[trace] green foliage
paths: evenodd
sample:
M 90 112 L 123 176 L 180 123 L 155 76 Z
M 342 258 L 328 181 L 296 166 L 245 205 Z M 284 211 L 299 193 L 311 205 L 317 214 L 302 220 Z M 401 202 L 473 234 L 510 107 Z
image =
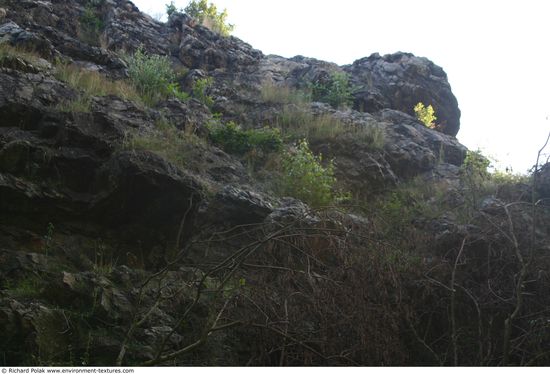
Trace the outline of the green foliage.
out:
M 220 35 L 227 36 L 234 30 L 234 25 L 227 23 L 228 14 L 226 9 L 218 13 L 217 7 L 212 3 L 208 3 L 207 0 L 192 0 L 184 10 L 185 13 L 194 18 L 199 22 Z
M 344 72 L 332 72 L 328 79 L 323 81 L 319 81 L 311 84 L 312 99 L 316 101 L 326 102 L 335 108 L 349 107 L 352 102 L 352 89 L 350 85 L 348 75 Z
M 212 97 L 208 95 L 208 90 L 213 84 L 213 77 L 207 77 L 201 78 L 196 80 L 193 86 L 192 91 L 192 96 L 210 108 L 214 102 Z
M 488 179 L 490 175 L 488 169 L 491 163 L 489 159 L 482 154 L 480 150 L 474 151 L 468 151 L 465 159 L 461 168 L 461 173 L 476 179 Z
M 80 18 L 79 31 L 79 35 L 81 39 L 87 43 L 94 45 L 99 45 L 99 35 L 104 28 L 104 24 L 102 20 L 98 17 L 98 13 L 94 6 L 98 6 L 94 3 L 89 3 L 84 10 L 84 11 Z
M 334 166 L 331 160 L 325 168 L 322 164 L 322 155 L 315 156 L 310 149 L 306 139 L 298 142 L 295 152 L 287 152 L 283 155 L 282 164 L 283 174 L 281 182 L 282 194 L 292 196 L 301 200 L 315 207 L 327 206 L 333 203 L 337 200 L 338 196 L 335 192 L 336 179 L 334 175 Z
M 504 172 L 498 170 L 491 174 L 491 181 L 497 185 L 505 185 L 524 184 L 528 184 L 530 181 L 530 177 L 526 175 L 516 174 L 510 171 L 506 171 Z
M 490 164 L 490 160 L 482 154 L 480 150 L 468 151 L 460 171 L 462 182 L 467 192 L 466 197 L 469 203 L 470 207 L 475 209 L 477 206 L 478 200 L 490 178 L 490 174 L 488 170 Z
M 32 275 L 14 283 L 10 281 L 6 282 L 5 287 L 8 291 L 13 297 L 28 298 L 35 298 L 39 297 L 43 289 L 43 283 L 41 279 L 34 275 Z
M 234 122 L 230 122 L 226 124 L 217 123 L 210 125 L 210 138 L 213 144 L 219 146 L 227 152 L 242 155 L 246 154 L 250 152 L 266 154 L 279 151 L 282 147 L 282 140 L 279 129 L 268 128 L 244 130 Z
M 422 104 L 424 103 L 420 102 L 414 107 L 414 111 L 418 120 L 422 122 L 426 127 L 433 129 L 436 127 L 435 121 L 437 120 L 434 109 L 431 104 L 426 107 Z
M 174 82 L 172 83 L 171 83 L 167 86 L 167 90 L 169 94 L 183 102 L 189 100 L 190 96 L 187 92 L 185 92 L 181 91 L 178 83 Z
M 166 12 L 168 16 L 172 15 L 173 13 L 177 11 L 177 9 L 173 1 L 171 1 L 170 4 L 166 4 L 165 6 L 166 8 Z
M 153 103 L 163 97 L 173 94 L 170 90 L 170 84 L 174 81 L 175 77 L 169 58 L 165 56 L 153 55 L 149 55 L 140 48 L 128 60 L 128 73 L 131 81 L 147 103 Z

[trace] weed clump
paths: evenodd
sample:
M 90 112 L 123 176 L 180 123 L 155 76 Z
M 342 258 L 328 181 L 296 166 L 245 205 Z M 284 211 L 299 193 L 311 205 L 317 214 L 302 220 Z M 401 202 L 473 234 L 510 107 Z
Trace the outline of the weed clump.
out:
M 311 102 L 311 95 L 309 92 L 295 89 L 287 85 L 279 85 L 269 82 L 264 82 L 261 87 L 261 91 L 260 92 L 262 100 L 267 103 L 274 104 L 289 104 L 302 105 Z
M 283 142 L 279 130 L 270 128 L 255 129 L 243 130 L 240 126 L 233 122 L 225 124 L 218 123 L 210 125 L 210 139 L 214 145 L 219 146 L 227 152 L 239 155 L 243 155 L 251 152 L 265 154 L 281 151 Z
M 207 93 L 213 84 L 213 77 L 206 77 L 202 78 L 196 80 L 192 88 L 192 96 L 210 108 L 214 103 L 214 99 Z
M 299 199 L 315 207 L 320 207 L 329 205 L 335 202 L 338 196 L 335 192 L 336 179 L 334 175 L 334 165 L 331 160 L 326 167 L 322 165 L 322 155 L 315 156 L 310 149 L 307 140 L 303 140 L 298 143 L 294 152 L 285 152 L 282 159 L 282 165 L 283 173 L 281 183 L 281 191 L 282 193 Z
M 312 100 L 323 102 L 330 104 L 333 108 L 344 108 L 350 106 L 353 98 L 352 95 L 352 89 L 349 80 L 349 76 L 343 72 L 333 72 L 327 79 L 318 81 L 311 84 Z
M 96 5 L 92 3 L 89 3 L 80 17 L 79 30 L 79 37 L 85 42 L 92 45 L 97 46 L 99 45 L 99 38 L 100 34 L 105 27 L 103 20 L 99 17 L 98 12 L 94 7 L 100 4 Z
M 175 77 L 170 61 L 167 56 L 153 55 L 149 55 L 140 48 L 128 59 L 128 74 L 132 83 L 140 93 L 146 102 L 152 103 L 169 94 L 169 90 L 174 87 L 169 85 L 174 81 Z

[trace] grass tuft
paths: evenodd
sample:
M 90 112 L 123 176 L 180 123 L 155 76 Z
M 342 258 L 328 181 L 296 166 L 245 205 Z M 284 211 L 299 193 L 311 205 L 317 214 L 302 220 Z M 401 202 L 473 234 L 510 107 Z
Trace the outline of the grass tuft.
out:
M 271 82 L 264 82 L 261 87 L 261 97 L 264 102 L 272 104 L 289 104 L 302 105 L 311 102 L 311 95 L 310 93 L 292 88 L 286 85 L 275 84 Z
M 315 115 L 303 108 L 294 106 L 287 106 L 276 119 L 275 126 L 279 128 L 285 137 L 291 140 L 307 139 L 313 142 L 319 141 L 334 140 L 339 136 L 346 133 L 354 134 L 360 141 L 367 143 L 370 148 L 374 150 L 378 150 L 382 148 L 384 144 L 384 132 L 380 127 L 373 125 L 361 126 L 361 127 L 348 124 L 329 113 L 319 115 Z
M 170 162 L 182 170 L 186 165 L 186 161 L 190 143 L 198 143 L 205 142 L 192 133 L 187 133 L 179 130 L 165 120 L 161 119 L 155 123 L 155 128 L 152 132 L 146 133 L 128 133 L 123 143 L 123 148 L 127 150 L 146 150 L 157 154 Z

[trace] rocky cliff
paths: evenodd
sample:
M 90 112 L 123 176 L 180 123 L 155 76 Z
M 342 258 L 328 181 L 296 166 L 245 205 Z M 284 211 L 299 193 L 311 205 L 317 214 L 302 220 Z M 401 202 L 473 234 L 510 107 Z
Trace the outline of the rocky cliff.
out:
M 72 0 L 68 1 L 0 0 L 0 322 L 2 326 L 0 349 L 4 365 L 415 365 L 542 364 L 549 361 L 548 309 L 544 306 L 550 284 L 546 256 L 548 248 L 547 167 L 536 173 L 535 185 L 518 180 L 494 181 L 468 160 L 467 149 L 455 139 L 460 127 L 460 110 L 443 70 L 427 59 L 404 53 L 382 56 L 375 54 L 343 67 L 310 58 L 267 56 L 237 38 L 220 36 L 178 11 L 165 23 L 156 22 L 125 0 Z M 295 141 L 306 137 L 314 155 L 322 154 L 325 167 L 330 163 L 340 196 L 328 208 L 284 194 L 284 159 L 296 152 Z M 138 49 L 149 56 L 168 56 L 179 94 L 165 95 L 152 102 L 134 93 L 129 77 L 129 61 Z M 282 151 L 270 152 L 253 148 L 241 153 L 212 137 L 213 129 L 237 123 L 242 134 L 282 133 Z M 345 73 L 352 88 L 346 105 L 328 105 L 304 94 Z M 419 101 L 436 107 L 439 127 L 430 130 L 414 117 L 413 106 Z M 198 93 L 197 82 L 210 83 Z

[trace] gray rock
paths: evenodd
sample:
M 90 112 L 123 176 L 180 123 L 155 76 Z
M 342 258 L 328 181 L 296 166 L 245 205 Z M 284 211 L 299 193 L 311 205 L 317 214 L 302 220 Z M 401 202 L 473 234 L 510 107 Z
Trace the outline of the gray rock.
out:
M 387 159 L 393 170 L 398 176 L 407 178 L 412 177 L 432 169 L 440 163 L 449 163 L 457 166 L 461 165 L 466 155 L 466 148 L 453 137 L 427 128 L 421 124 L 413 117 L 397 111 L 385 109 L 379 113 L 379 119 L 386 123 L 386 135 L 385 150 L 387 154 Z
M 458 133 L 460 126 L 460 112 L 457 101 L 452 92 L 445 73 L 442 68 L 425 58 L 417 57 L 411 54 L 399 52 L 398 53 L 382 56 L 376 53 L 370 56 L 356 61 L 351 65 L 344 67 L 345 71 L 351 74 L 353 84 L 357 87 L 354 106 L 356 109 L 373 113 L 385 108 L 394 109 L 414 116 L 413 108 L 419 102 L 433 106 L 442 132 L 454 136 Z
M 207 207 L 202 209 L 201 220 L 209 224 L 222 224 L 227 227 L 250 224 L 260 224 L 273 210 L 273 200 L 261 194 L 234 186 L 226 186 L 209 202 Z
M 53 47 L 49 41 L 49 40 L 35 33 L 23 29 L 16 23 L 12 21 L 8 21 L 0 26 L 0 44 L 6 42 L 14 46 L 32 50 L 44 57 L 51 57 L 52 55 Z

